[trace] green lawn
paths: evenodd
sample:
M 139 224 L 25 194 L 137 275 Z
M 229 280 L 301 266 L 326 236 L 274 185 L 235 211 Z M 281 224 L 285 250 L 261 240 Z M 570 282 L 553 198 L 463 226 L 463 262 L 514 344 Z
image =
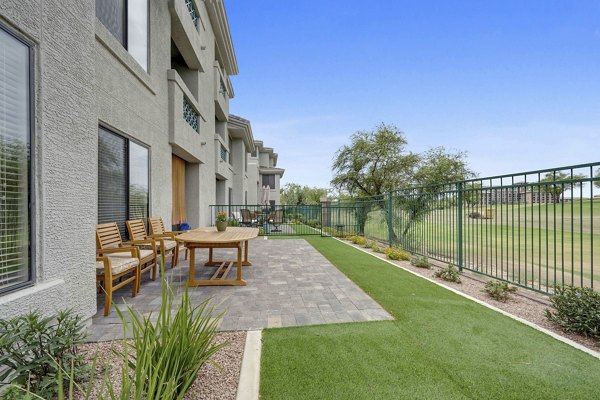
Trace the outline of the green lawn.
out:
M 330 238 L 304 237 L 311 244 L 394 316 L 394 321 L 325 325 L 308 327 L 269 329 L 264 331 L 261 373 L 261 398 L 268 399 L 600 399 L 600 361 L 520 323 Z

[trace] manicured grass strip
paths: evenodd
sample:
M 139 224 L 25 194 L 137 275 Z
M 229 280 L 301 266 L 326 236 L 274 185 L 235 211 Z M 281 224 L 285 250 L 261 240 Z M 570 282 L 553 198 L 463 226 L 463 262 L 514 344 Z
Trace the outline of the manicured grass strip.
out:
M 394 316 L 396 321 L 329 325 L 295 328 L 268 329 L 264 332 L 261 372 L 261 399 L 547 399 L 600 399 L 600 361 L 529 327 L 364 253 L 329 238 L 304 237 L 311 244 Z

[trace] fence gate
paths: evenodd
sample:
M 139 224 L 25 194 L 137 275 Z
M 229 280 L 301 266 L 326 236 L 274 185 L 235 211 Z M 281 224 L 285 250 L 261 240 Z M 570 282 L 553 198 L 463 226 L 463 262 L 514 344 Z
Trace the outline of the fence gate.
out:
M 230 226 L 250 226 L 259 228 L 259 234 L 262 236 L 289 236 L 322 235 L 323 207 L 319 204 L 312 205 L 272 205 L 268 206 L 260 205 L 210 205 L 211 226 L 215 225 L 217 212 L 222 212 L 226 213 Z

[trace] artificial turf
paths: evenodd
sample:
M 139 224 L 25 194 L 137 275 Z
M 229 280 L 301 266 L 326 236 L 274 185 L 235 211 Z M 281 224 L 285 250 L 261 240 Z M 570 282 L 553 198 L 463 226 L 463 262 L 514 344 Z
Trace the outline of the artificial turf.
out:
M 324 256 L 394 316 L 395 321 L 338 324 L 264 330 L 260 389 L 262 399 L 594 399 L 600 399 L 600 361 L 584 353 L 527 326 L 331 238 L 305 237 Z

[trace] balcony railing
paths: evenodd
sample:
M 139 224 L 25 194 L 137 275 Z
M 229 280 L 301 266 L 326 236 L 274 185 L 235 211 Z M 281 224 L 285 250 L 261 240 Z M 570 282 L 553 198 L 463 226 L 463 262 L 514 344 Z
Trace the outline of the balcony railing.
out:
M 185 4 L 196 29 L 198 29 L 199 23 L 199 15 L 194 4 L 193 0 L 185 0 Z
M 183 100 L 183 117 L 188 124 L 198 133 L 198 126 L 199 116 L 190 103 L 184 95 Z

